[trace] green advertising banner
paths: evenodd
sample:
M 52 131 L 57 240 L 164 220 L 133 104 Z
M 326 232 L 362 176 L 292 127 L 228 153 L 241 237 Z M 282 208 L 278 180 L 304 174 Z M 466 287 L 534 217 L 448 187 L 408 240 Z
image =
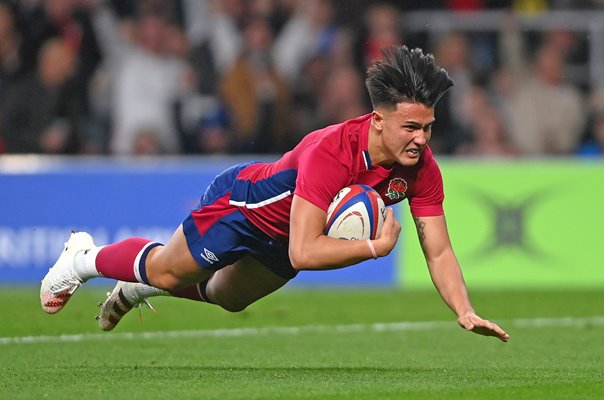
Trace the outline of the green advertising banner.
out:
M 604 287 L 604 162 L 554 161 L 460 162 L 448 161 L 440 163 L 445 187 L 445 210 L 450 236 L 469 287 L 524 287 Z M 399 283 L 408 288 L 428 287 L 432 285 L 418 241 L 414 225 L 406 204 L 401 213 L 403 229 L 402 245 L 399 251 Z

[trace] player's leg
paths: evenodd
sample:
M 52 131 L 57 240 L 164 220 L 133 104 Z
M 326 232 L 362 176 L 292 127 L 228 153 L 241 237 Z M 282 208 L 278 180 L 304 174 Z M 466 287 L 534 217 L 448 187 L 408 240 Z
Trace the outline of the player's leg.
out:
M 213 228 L 218 219 L 235 211 L 229 208 L 228 194 L 237 174 L 246 164 L 228 169 L 214 179 L 206 191 L 198 208 L 191 213 L 166 246 L 141 238 L 130 238 L 117 243 L 97 248 L 89 234 L 81 232 L 72 235 L 66 244 L 64 251 L 42 281 L 40 296 L 43 310 L 49 313 L 55 313 L 61 310 L 81 284 L 89 279 L 101 276 L 128 282 L 138 282 L 150 285 L 156 284 L 163 289 L 173 289 L 187 286 L 205 279 L 211 272 L 235 261 L 223 259 L 216 263 L 205 254 L 199 252 L 199 245 L 193 253 L 188 250 L 187 244 L 189 240 L 200 245 L 203 253 L 207 250 L 200 238 Z M 149 270 L 153 282 L 148 281 L 147 270 Z M 197 265 L 206 266 L 210 273 Z M 199 258 L 195 259 L 190 254 L 195 254 Z M 188 234 L 183 234 L 183 226 Z M 220 243 L 221 239 L 218 235 L 216 239 Z
M 289 280 L 274 273 L 251 256 L 247 256 L 233 264 L 222 268 L 200 283 L 181 289 L 167 291 L 139 283 L 119 282 L 104 302 L 100 304 L 101 310 L 97 318 L 100 328 L 105 331 L 113 330 L 125 315 L 136 306 L 145 303 L 149 308 L 153 309 L 147 299 L 156 296 L 170 296 L 215 304 L 228 311 L 233 312 L 241 311 L 249 305 L 275 291 L 285 285 Z
M 82 275 L 87 279 L 96 276 L 103 276 L 129 282 L 139 282 L 166 290 L 170 290 L 188 286 L 207 278 L 213 271 L 200 268 L 188 249 L 186 238 L 181 225 L 177 228 L 168 242 L 164 245 L 144 239 L 138 238 L 130 239 L 100 248 L 97 255 L 93 254 L 86 255 L 86 260 L 80 264 L 89 264 L 87 269 L 81 268 L 76 258 L 76 272 L 82 271 Z
M 181 297 L 213 303 L 229 311 L 235 312 L 243 310 L 250 304 L 280 288 L 297 275 L 298 271 L 293 268 L 289 258 L 287 245 L 272 239 L 250 223 L 240 212 L 234 212 L 222 220 L 224 224 L 198 243 L 202 244 L 189 249 L 193 255 L 198 255 L 203 245 L 207 244 L 216 249 L 221 249 L 217 246 L 215 237 L 219 237 L 222 244 L 231 242 L 229 251 L 222 251 L 218 258 L 228 258 L 232 251 L 236 258 L 230 263 L 212 274 L 210 278 L 192 287 L 170 292 L 172 296 Z M 203 267 L 203 258 L 197 258 L 197 262 Z
M 208 281 L 205 288 L 206 301 L 213 303 L 228 311 L 235 312 L 242 311 L 249 305 L 275 291 L 285 285 L 289 280 L 274 273 L 254 258 L 250 256 L 247 256 L 237 262 L 214 273 Z
M 180 226 L 165 246 L 156 246 L 145 255 L 140 257 L 145 264 L 138 269 L 145 272 L 138 273 L 145 276 L 145 283 L 119 280 L 112 292 L 108 293 L 107 299 L 99 305 L 101 309 L 97 318 L 101 329 L 107 331 L 112 330 L 129 311 L 136 306 L 145 303 L 152 308 L 146 299 L 155 296 L 166 296 L 171 295 L 188 298 L 195 300 L 204 301 L 199 295 L 199 286 L 198 282 L 207 283 L 214 271 L 200 267 L 189 251 L 186 238 L 183 231 L 182 226 Z M 120 262 L 121 258 L 114 261 Z
M 248 305 L 281 287 L 297 273 L 291 265 L 288 255 L 287 246 L 272 239 L 250 223 L 239 210 L 227 206 L 202 208 L 192 213 L 183 223 L 183 231 L 179 230 L 164 248 L 151 252 L 147 260 L 147 279 L 153 285 L 167 290 L 163 291 L 141 284 L 120 282 L 101 306 L 98 325 L 104 330 L 112 330 L 126 313 L 134 306 L 155 295 L 167 295 L 216 304 L 230 311 L 240 311 Z M 199 282 L 186 287 L 185 283 L 192 280 Z M 202 272 L 196 272 L 196 268 Z
M 171 238 L 165 246 L 158 247 L 150 252 L 147 257 L 145 268 L 147 278 L 145 283 L 155 287 L 169 291 L 185 288 L 207 279 L 213 274 L 213 270 L 202 268 L 193 257 L 189 249 L 182 225 L 174 232 Z
M 189 286 L 210 276 L 212 272 L 199 267 L 188 250 L 182 227 L 179 227 L 165 246 L 147 239 L 131 238 L 106 246 L 96 247 L 90 235 L 84 232 L 72 233 L 60 257 L 42 281 L 40 296 L 42 307 L 47 313 L 55 313 L 61 310 L 81 284 L 94 277 L 106 277 L 128 282 L 139 282 L 164 289 L 172 289 Z

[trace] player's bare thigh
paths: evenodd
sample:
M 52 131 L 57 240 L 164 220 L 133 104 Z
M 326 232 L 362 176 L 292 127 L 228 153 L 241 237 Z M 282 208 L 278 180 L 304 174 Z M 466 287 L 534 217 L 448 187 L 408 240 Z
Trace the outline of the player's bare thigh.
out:
M 174 233 L 170 240 L 163 246 L 158 246 L 152 249 L 147 257 L 146 266 L 147 276 L 151 285 L 166 290 L 180 289 L 194 285 L 211 277 L 206 288 L 207 294 L 211 301 L 229 311 L 240 311 L 257 300 L 273 292 L 286 284 L 288 280 L 275 274 L 251 256 L 246 256 L 232 265 L 227 266 L 216 272 L 200 267 L 190 253 L 182 227 L 181 225 Z
M 213 274 L 206 287 L 206 292 L 211 301 L 225 309 L 234 312 L 241 311 L 249 305 L 282 287 L 289 281 L 277 275 L 271 271 L 251 256 L 246 256 L 232 265 L 223 268 Z
M 176 230 L 169 241 L 163 246 L 158 246 L 152 249 L 147 257 L 146 264 L 146 268 L 147 276 L 151 285 L 165 290 L 171 290 L 183 288 L 191 286 L 206 279 L 215 272 L 200 267 L 190 253 L 184 233 L 181 225 Z

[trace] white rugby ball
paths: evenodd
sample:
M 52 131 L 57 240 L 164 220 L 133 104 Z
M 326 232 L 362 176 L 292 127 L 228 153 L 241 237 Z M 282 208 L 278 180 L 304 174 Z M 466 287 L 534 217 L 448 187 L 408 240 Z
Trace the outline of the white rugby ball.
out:
M 380 233 L 385 217 L 385 204 L 377 192 L 372 188 L 366 185 L 358 184 L 354 184 L 340 190 L 333 200 L 328 209 L 325 230 L 325 234 L 330 237 L 339 239 L 356 240 L 375 239 Z

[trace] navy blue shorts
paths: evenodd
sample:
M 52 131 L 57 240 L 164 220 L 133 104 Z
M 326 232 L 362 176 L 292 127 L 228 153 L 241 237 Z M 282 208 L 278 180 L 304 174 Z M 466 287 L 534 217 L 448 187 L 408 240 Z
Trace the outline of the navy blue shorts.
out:
M 238 207 L 229 204 L 229 194 L 238 173 L 251 163 L 245 163 L 229 168 L 216 177 L 203 195 L 197 208 L 192 211 L 183 223 L 184 232 L 190 252 L 199 265 L 203 268 L 215 271 L 232 264 L 247 255 L 251 255 L 270 270 L 284 279 L 291 279 L 297 275 L 297 271 L 292 267 L 288 254 L 287 246 L 271 238 L 251 223 L 241 212 Z

